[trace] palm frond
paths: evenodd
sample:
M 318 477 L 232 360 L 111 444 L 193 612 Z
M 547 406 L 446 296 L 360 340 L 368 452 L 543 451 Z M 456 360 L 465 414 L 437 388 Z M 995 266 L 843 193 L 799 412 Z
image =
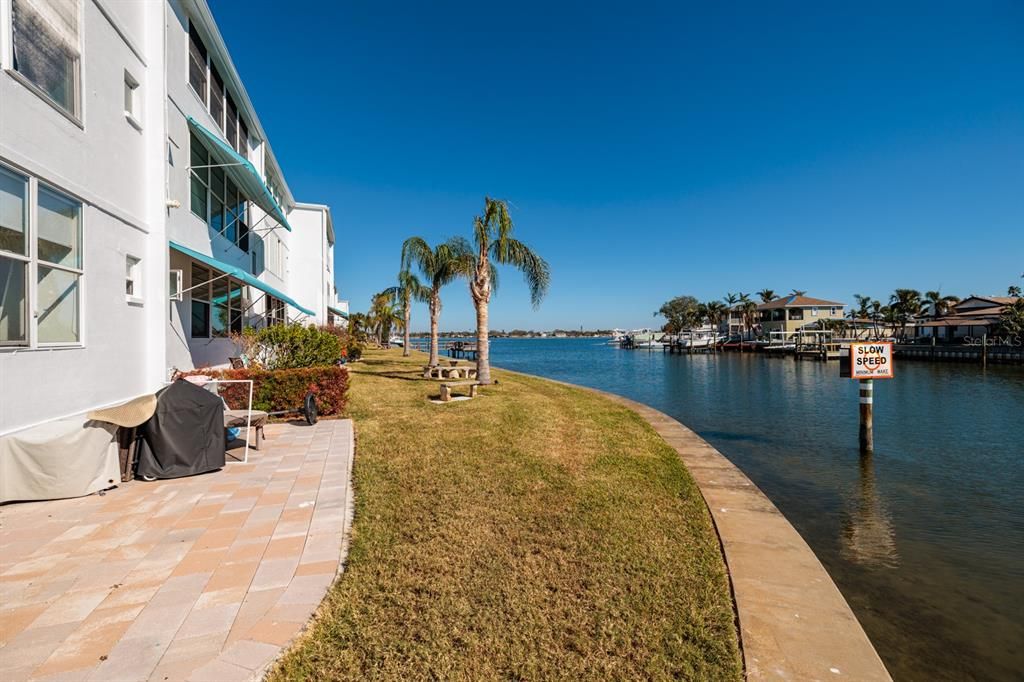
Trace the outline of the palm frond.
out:
M 492 242 L 490 255 L 496 263 L 513 266 L 523 273 L 524 279 L 530 290 L 531 302 L 535 308 L 539 306 L 540 302 L 546 294 L 550 283 L 550 269 L 546 261 L 519 240 L 508 237 L 499 241 Z

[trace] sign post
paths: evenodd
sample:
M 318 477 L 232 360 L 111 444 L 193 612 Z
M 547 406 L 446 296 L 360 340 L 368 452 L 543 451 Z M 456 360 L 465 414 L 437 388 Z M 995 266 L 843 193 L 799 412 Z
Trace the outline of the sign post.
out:
M 878 379 L 890 379 L 894 376 L 893 353 L 893 342 L 869 342 L 867 343 L 851 343 L 848 362 L 840 365 L 841 376 L 847 376 L 860 382 L 859 399 L 860 418 L 859 433 L 860 448 L 862 453 L 873 452 L 873 380 Z

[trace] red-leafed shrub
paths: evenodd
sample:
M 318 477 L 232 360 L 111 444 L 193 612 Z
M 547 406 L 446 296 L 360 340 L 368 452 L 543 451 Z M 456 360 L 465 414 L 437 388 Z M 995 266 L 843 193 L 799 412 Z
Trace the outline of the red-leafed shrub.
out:
M 269 412 L 300 408 L 308 391 L 315 394 L 319 414 L 326 416 L 343 414 L 346 406 L 349 381 L 348 370 L 341 366 L 319 366 L 315 367 L 275 370 L 249 369 L 230 369 L 220 370 L 200 369 L 184 372 L 179 376 L 206 375 L 216 379 L 251 379 L 253 383 L 253 408 Z M 219 384 L 219 392 L 231 409 L 245 409 L 248 403 L 248 384 Z

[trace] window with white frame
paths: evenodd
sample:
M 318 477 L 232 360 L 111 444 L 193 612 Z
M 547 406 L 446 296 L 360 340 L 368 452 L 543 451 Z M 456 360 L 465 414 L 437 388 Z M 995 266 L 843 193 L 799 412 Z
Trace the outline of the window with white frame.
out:
M 198 217 L 208 223 L 209 227 L 226 238 L 244 251 L 249 252 L 249 215 L 247 198 L 216 162 L 195 135 L 190 135 L 190 210 Z
M 74 344 L 81 342 L 82 203 L 30 177 L 0 166 L 0 345 L 45 345 Z M 35 202 L 34 220 L 28 207 Z
M 139 82 L 126 69 L 124 72 L 124 111 L 125 115 L 136 127 L 140 127 L 141 115 L 140 111 Z
M 9 171 L 0 166 L 0 345 L 27 345 L 28 339 L 27 299 L 29 263 L 28 217 L 28 197 L 29 183 L 28 178 Z
M 219 71 L 196 28 L 195 24 L 190 22 L 189 31 L 189 83 L 216 122 L 218 128 L 224 135 L 231 147 L 244 157 L 248 158 L 248 129 Z
M 141 259 L 131 255 L 126 255 L 126 270 L 125 291 L 127 300 L 133 302 L 137 302 L 142 300 L 142 283 L 141 278 L 142 272 Z
M 12 22 L 13 68 L 55 105 L 75 118 L 80 116 L 80 24 L 81 0 L 12 0 Z

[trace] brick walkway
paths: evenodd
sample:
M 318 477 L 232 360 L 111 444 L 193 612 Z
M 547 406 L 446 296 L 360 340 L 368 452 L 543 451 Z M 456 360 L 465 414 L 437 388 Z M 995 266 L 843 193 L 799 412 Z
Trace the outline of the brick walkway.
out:
M 267 440 L 261 451 L 250 450 L 249 464 L 229 463 L 221 472 L 168 481 L 128 483 L 105 494 L 69 500 L 15 504 L 0 507 L 0 679 L 77 681 L 212 680 L 219 682 L 256 679 L 307 623 L 338 572 L 351 511 L 350 476 L 353 446 L 352 424 L 348 420 L 320 421 L 315 427 L 276 424 L 266 426 Z

